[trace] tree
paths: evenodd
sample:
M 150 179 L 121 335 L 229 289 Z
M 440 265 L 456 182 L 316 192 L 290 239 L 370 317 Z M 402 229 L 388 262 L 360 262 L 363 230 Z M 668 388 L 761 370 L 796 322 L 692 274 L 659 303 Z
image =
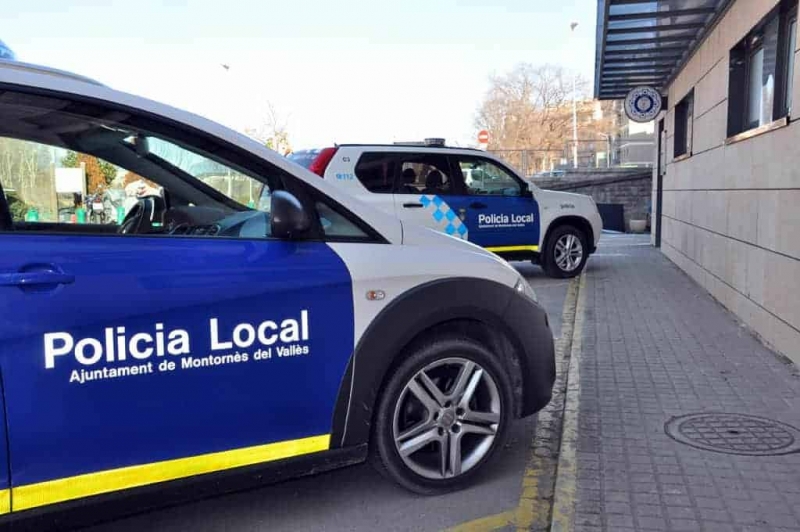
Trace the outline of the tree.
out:
M 290 145 L 288 135 L 288 118 L 282 117 L 271 102 L 267 102 L 263 118 L 261 123 L 254 127 L 244 129 L 247 135 L 261 143 L 267 147 L 284 155 L 288 155 L 292 151 Z
M 0 138 L 0 181 L 5 189 L 14 191 L 19 200 L 40 210 L 51 208 L 54 196 L 54 183 L 52 175 L 52 161 L 50 149 L 40 144 L 16 139 Z
M 70 167 L 77 168 L 83 163 L 87 181 L 87 193 L 94 194 L 106 189 L 114 180 L 117 174 L 117 167 L 113 164 L 93 156 L 72 151 L 70 151 L 62 158 L 61 163 L 63 167 Z
M 475 124 L 477 128 L 488 130 L 490 135 L 489 149 L 536 149 L 543 164 L 545 159 L 561 158 L 565 147 L 572 140 L 572 115 L 573 81 L 571 74 L 560 66 L 549 65 L 537 66 L 521 63 L 507 74 L 490 77 L 491 85 L 478 110 Z M 578 122 L 582 123 L 591 118 L 592 106 L 580 105 Z M 580 95 L 584 90 L 587 82 L 579 77 L 575 82 Z

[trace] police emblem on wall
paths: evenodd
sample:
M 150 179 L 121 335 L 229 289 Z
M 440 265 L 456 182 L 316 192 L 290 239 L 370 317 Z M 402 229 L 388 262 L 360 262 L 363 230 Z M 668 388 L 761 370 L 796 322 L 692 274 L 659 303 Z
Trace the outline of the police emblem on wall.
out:
M 651 87 L 644 86 L 634 88 L 627 94 L 624 104 L 626 115 L 631 121 L 642 123 L 654 120 L 662 108 L 662 100 L 661 96 L 657 90 Z

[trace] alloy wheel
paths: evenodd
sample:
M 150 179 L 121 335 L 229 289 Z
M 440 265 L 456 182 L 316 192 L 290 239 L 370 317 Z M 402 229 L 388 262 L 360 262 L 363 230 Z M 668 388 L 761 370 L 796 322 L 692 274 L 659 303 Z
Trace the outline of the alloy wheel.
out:
M 502 403 L 496 382 L 486 370 L 476 363 L 464 358 L 452 357 L 431 363 L 416 373 L 403 389 L 395 406 L 393 425 L 393 434 L 396 448 L 404 464 L 417 474 L 430 479 L 444 479 L 459 476 L 474 467 L 488 454 L 497 435 L 501 416 Z
M 579 237 L 573 234 L 569 233 L 560 237 L 556 243 L 554 252 L 556 265 L 564 272 L 569 272 L 573 271 L 579 267 L 583 259 L 583 247 Z

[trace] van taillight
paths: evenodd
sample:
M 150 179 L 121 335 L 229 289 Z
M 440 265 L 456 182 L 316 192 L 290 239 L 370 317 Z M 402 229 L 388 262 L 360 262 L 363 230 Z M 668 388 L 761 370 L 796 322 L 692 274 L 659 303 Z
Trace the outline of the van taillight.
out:
M 322 177 L 323 177 L 326 169 L 332 159 L 337 151 L 336 147 L 323 148 L 315 159 L 309 166 L 309 170 Z

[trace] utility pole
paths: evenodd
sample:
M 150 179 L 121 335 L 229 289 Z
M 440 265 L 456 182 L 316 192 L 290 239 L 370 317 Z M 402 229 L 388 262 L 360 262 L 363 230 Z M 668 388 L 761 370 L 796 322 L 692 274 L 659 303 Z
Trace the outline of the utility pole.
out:
M 576 85 L 577 69 L 573 73 L 573 140 L 573 168 L 578 169 L 578 148 L 577 141 L 578 143 L 577 126 L 577 92 Z M 573 22 L 570 24 L 571 34 L 574 41 L 574 32 L 579 22 Z M 576 68 L 574 64 L 572 68 Z

